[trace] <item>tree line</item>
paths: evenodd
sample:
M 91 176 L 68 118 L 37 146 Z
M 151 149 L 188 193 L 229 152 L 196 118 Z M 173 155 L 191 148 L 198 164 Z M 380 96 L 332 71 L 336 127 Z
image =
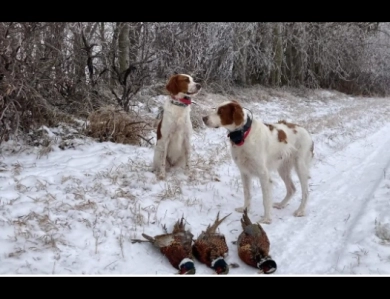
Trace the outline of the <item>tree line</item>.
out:
M 318 22 L 296 23 L 244 22 L 26 22 L 0 22 L 0 143 L 14 130 L 27 130 L 35 124 L 55 122 L 55 117 L 62 113 L 71 114 L 92 111 L 103 104 L 113 102 L 126 111 L 130 110 L 139 92 L 144 88 L 165 80 L 174 73 L 189 73 L 214 92 L 225 91 L 235 86 L 245 86 L 262 85 L 272 87 L 298 87 L 333 89 L 356 95 L 375 95 L 384 96 L 389 93 L 389 71 L 390 67 L 388 23 L 370 22 Z

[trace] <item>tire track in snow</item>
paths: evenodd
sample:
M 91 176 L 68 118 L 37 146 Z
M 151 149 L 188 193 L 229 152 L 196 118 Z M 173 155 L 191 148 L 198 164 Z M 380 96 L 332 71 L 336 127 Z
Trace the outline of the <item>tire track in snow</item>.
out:
M 324 182 L 314 182 L 317 187 L 311 191 L 307 211 L 307 216 L 300 218 L 293 217 L 292 213 L 298 206 L 300 198 L 300 184 L 296 185 L 298 190 L 290 204 L 282 211 L 274 210 L 274 222 L 269 226 L 264 226 L 271 240 L 271 253 L 279 265 L 278 274 L 323 274 L 334 273 L 338 257 L 345 245 L 351 232 L 363 213 L 367 203 L 383 178 L 383 166 L 389 167 L 390 163 L 390 140 L 382 140 L 390 126 L 386 126 L 366 139 L 357 141 L 352 144 L 342 152 L 337 153 L 328 159 L 334 164 L 336 173 Z M 316 178 L 316 173 L 321 173 L 323 165 L 316 165 L 312 170 L 312 177 Z M 282 213 L 284 222 L 276 217 Z M 373 147 L 367 147 L 366 143 L 372 143 Z M 342 158 L 348 155 L 348 159 Z
M 386 152 L 386 147 L 390 149 L 390 143 L 388 140 L 386 144 L 381 149 L 382 152 L 385 151 L 383 156 L 377 153 L 376 157 L 378 158 L 376 163 L 372 163 L 377 166 L 375 170 L 374 179 L 371 187 L 365 193 L 366 197 L 357 215 L 352 221 L 348 228 L 345 241 L 344 246 L 338 253 L 338 258 L 335 267 L 335 272 L 339 273 L 343 272 L 346 265 L 345 262 L 339 263 L 339 257 L 344 257 L 348 254 L 347 249 L 349 245 L 355 243 L 356 241 L 352 241 L 358 236 L 360 236 L 359 239 L 362 238 L 361 233 L 365 228 L 362 229 L 362 225 L 364 228 L 371 221 L 372 228 L 374 225 L 374 220 L 371 215 L 366 212 L 370 210 L 369 206 L 374 203 L 376 199 L 375 194 L 385 179 L 384 173 L 390 170 L 390 154 L 388 150 Z M 360 231 L 360 234 L 355 233 Z M 373 171 L 374 166 L 372 166 Z M 344 264 L 344 267 L 341 265 Z

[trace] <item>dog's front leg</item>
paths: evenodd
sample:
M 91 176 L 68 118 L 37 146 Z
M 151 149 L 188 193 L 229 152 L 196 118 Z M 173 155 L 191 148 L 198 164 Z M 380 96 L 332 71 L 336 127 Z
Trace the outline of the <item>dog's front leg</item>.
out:
M 264 215 L 258 222 L 262 223 L 269 224 L 272 222 L 271 217 L 272 200 L 271 196 L 272 188 L 272 184 L 268 170 L 262 170 L 259 176 L 262 191 L 263 201 L 264 211 Z
M 248 212 L 249 212 L 251 205 L 251 194 L 252 182 L 252 178 L 247 174 L 243 172 L 241 172 L 241 178 L 243 186 L 244 198 L 244 207 L 240 207 L 235 209 L 237 212 L 241 213 L 243 212 L 246 207 Z
M 167 152 L 168 144 L 169 140 L 165 140 L 164 142 L 160 142 L 158 151 L 160 166 L 159 164 L 159 169 L 158 178 L 161 180 L 165 179 L 166 173 L 166 168 Z
M 184 141 L 184 145 L 185 163 L 185 172 L 188 174 L 186 175 L 190 175 L 190 162 L 191 148 L 191 144 L 190 140 L 191 138 L 190 133 L 188 133 L 185 138 Z

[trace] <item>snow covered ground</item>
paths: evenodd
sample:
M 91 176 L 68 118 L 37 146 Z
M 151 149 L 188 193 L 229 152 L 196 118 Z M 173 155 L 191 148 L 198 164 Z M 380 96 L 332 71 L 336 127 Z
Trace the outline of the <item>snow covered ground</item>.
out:
M 102 275 L 172 275 L 177 272 L 160 252 L 148 243 L 132 244 L 129 239 L 142 238 L 140 233 L 155 235 L 163 233 L 162 223 L 170 230 L 176 220 L 183 215 L 196 238 L 215 218 L 218 211 L 221 216 L 232 213 L 218 228 L 225 235 L 229 246 L 228 263 L 237 263 L 240 267 L 231 269 L 229 275 L 258 275 L 257 270 L 242 263 L 233 244 L 241 231 L 240 221 L 241 215 L 233 210 L 243 204 L 243 192 L 238 170 L 231 160 L 226 130 L 204 128 L 193 133 L 192 179 L 180 172 L 168 174 L 166 181 L 158 181 L 149 170 L 154 150 L 149 146 L 141 147 L 110 143 L 98 143 L 89 139 L 75 140 L 75 149 L 60 150 L 54 141 L 57 128 L 49 128 L 53 138 L 53 151 L 45 154 L 38 148 L 29 148 L 12 141 L 1 145 L 0 160 L 0 274 L 7 275 L 23 274 Z M 277 275 L 340 275 L 347 274 L 390 275 L 390 99 L 372 98 L 353 98 L 340 93 L 320 90 L 301 95 L 278 91 L 262 97 L 254 90 L 249 94 L 241 93 L 238 97 L 255 116 L 269 123 L 283 119 L 306 126 L 312 134 L 315 142 L 315 157 L 311 173 L 309 202 L 306 216 L 298 219 L 292 215 L 300 200 L 300 186 L 295 173 L 293 177 L 298 191 L 284 210 L 273 209 L 273 223 L 264 226 L 271 243 L 271 255 L 278 265 Z M 249 216 L 255 222 L 262 216 L 263 208 L 259 183 L 255 181 L 252 209 Z M 208 94 L 199 103 L 206 110 L 227 98 L 220 95 Z M 274 201 L 281 201 L 286 191 L 281 179 L 274 174 Z M 211 275 L 213 271 L 195 260 L 196 275 Z

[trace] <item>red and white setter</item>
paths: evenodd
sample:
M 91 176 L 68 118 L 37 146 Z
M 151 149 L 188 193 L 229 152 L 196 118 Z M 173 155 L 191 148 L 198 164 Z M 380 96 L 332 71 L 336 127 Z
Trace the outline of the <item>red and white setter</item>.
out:
M 166 169 L 170 167 L 183 167 L 188 174 L 189 168 L 191 146 L 192 124 L 190 118 L 191 97 L 199 92 L 201 88 L 200 84 L 195 82 L 190 75 L 182 74 L 177 74 L 172 76 L 166 86 L 166 88 L 170 95 L 166 100 L 163 108 L 162 117 L 157 126 L 157 140 L 154 153 L 153 170 L 157 175 L 159 179 L 164 179 L 166 175 Z
M 308 131 L 299 125 L 281 121 L 275 124 L 268 124 L 256 119 L 236 101 L 227 101 L 218 106 L 215 112 L 202 118 L 207 127 L 216 128 L 223 127 L 228 130 L 231 143 L 231 152 L 233 160 L 239 168 L 243 185 L 244 197 L 244 207 L 235 210 L 242 213 L 245 208 L 251 208 L 251 199 L 252 177 L 259 178 L 262 190 L 264 210 L 264 215 L 258 222 L 271 224 L 272 192 L 272 182 L 270 176 L 270 171 L 277 170 L 287 188 L 287 193 L 282 201 L 273 205 L 276 208 L 280 209 L 286 206 L 296 190 L 291 177 L 291 171 L 293 167 L 299 177 L 302 193 L 302 198 L 300 206 L 293 214 L 298 217 L 304 216 L 309 194 L 308 188 L 309 170 L 313 156 L 314 144 Z

